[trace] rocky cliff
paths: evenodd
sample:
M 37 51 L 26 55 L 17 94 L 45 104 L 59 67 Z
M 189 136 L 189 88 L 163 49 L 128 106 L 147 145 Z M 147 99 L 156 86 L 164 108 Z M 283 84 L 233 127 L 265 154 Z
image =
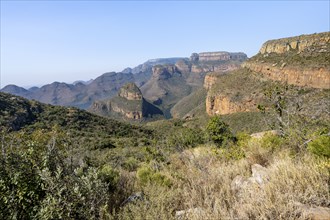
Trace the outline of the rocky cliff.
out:
M 190 61 L 196 62 L 197 61 L 222 61 L 235 60 L 239 60 L 243 61 L 247 59 L 247 55 L 244 53 L 240 52 L 236 53 L 233 53 L 222 51 L 218 52 L 208 52 L 198 53 L 193 53 L 190 58 Z
M 309 51 L 313 49 L 314 48 L 319 48 L 319 52 L 330 52 L 326 50 L 328 46 L 326 45 L 330 43 L 330 32 L 327 32 L 323 33 L 307 35 L 304 35 L 274 40 L 270 40 L 264 43 L 261 48 L 259 52 L 260 54 L 273 53 L 283 54 L 289 51 L 295 51 L 299 53 Z
M 251 70 L 255 72 L 261 73 L 270 79 L 283 82 L 287 82 L 288 84 L 307 87 L 329 89 L 330 87 L 330 69 L 326 67 L 314 68 L 303 68 L 295 66 L 287 66 L 285 62 L 279 63 L 262 63 L 254 62 L 250 61 L 243 64 L 242 66 Z
M 243 67 L 262 74 L 270 79 L 283 82 L 287 82 L 288 84 L 307 87 L 329 89 L 330 87 L 330 32 L 320 33 L 321 34 L 303 35 L 294 37 L 268 41 L 264 43 L 257 55 L 253 57 L 243 64 Z
M 101 115 L 106 116 L 117 118 L 125 118 L 131 120 L 140 120 L 157 115 L 161 115 L 163 114 L 158 108 L 154 106 L 144 99 L 140 90 L 134 83 L 128 83 L 119 89 L 118 95 L 110 99 L 102 101 L 95 101 L 92 105 L 90 109 L 91 112 Z
M 142 94 L 139 88 L 133 83 L 129 83 L 120 88 L 119 93 L 118 91 L 118 96 L 121 97 L 122 97 L 128 100 L 142 100 Z
M 251 72 L 244 69 L 239 69 L 232 72 L 226 74 L 214 73 L 208 74 L 205 78 L 204 87 L 207 91 L 206 104 L 206 111 L 208 115 L 223 115 L 235 113 L 240 112 L 244 112 L 257 111 L 257 104 L 261 101 L 262 87 L 260 81 Z
M 210 115 L 218 114 L 223 115 L 243 112 L 258 111 L 257 105 L 266 101 L 262 94 L 273 85 L 276 81 L 283 82 L 293 85 L 292 89 L 292 93 L 305 88 L 314 88 L 317 90 L 310 90 L 317 95 L 322 93 L 321 99 L 324 100 L 325 96 L 319 89 L 330 89 L 330 32 L 325 33 L 301 36 L 268 41 L 262 46 L 259 53 L 242 64 L 242 68 L 224 75 L 216 72 L 207 74 L 204 81 L 204 88 L 208 91 L 206 99 L 206 112 Z M 306 103 L 310 102 L 306 97 Z M 321 102 L 326 104 L 326 101 Z M 310 108 L 309 105 L 306 109 Z
M 234 101 L 231 96 L 221 95 L 208 95 L 206 99 L 206 111 L 208 115 L 223 115 L 235 113 L 240 112 L 246 112 L 255 111 L 257 110 L 255 100 L 254 100 L 250 97 L 246 97 L 243 99 L 239 101 Z

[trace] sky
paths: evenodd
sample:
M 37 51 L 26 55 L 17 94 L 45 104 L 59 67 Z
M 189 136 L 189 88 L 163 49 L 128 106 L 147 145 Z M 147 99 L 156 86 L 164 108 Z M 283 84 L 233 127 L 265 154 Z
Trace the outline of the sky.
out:
M 0 87 L 10 84 L 26 87 L 44 85 L 54 81 L 65 82 L 93 79 L 105 72 L 120 71 L 127 67 L 134 67 L 150 59 L 170 57 L 188 57 L 194 52 L 222 51 L 237 52 L 244 52 L 250 57 L 256 54 L 265 41 L 285 37 L 329 31 L 330 27 L 330 9 L 329 0 L 321 1 L 183 1 L 56 1 L 26 1 L 1 0 L 1 76 Z

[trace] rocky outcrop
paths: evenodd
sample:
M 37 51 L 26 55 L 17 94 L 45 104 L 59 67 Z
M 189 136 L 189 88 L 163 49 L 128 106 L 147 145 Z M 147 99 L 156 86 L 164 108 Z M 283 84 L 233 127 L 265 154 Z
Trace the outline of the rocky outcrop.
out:
M 308 35 L 304 35 L 293 37 L 285 38 L 274 40 L 270 40 L 264 43 L 261 48 L 259 52 L 262 54 L 269 53 L 276 53 L 281 54 L 285 53 L 289 51 L 296 51 L 299 53 L 312 48 L 313 47 L 317 47 L 321 49 L 326 49 L 326 44 L 330 43 L 330 32 L 326 32 L 324 33 L 314 34 Z M 328 51 L 323 51 L 326 52 L 330 52 Z
M 231 189 L 239 200 L 244 198 L 245 197 L 249 196 L 253 196 L 254 193 L 256 188 L 259 189 L 269 182 L 270 178 L 268 169 L 264 167 L 259 164 L 254 164 L 251 166 L 252 176 L 247 178 L 248 177 L 241 176 L 239 175 L 234 178 L 231 183 Z
M 299 210 L 301 215 L 304 219 L 319 220 L 330 220 L 330 208 L 326 207 L 317 206 L 313 207 L 297 202 L 296 201 L 295 205 Z
M 191 68 L 191 72 L 193 73 L 197 73 L 220 72 L 226 72 L 234 70 L 240 68 L 240 64 L 238 63 L 215 63 L 211 64 L 205 63 L 199 63 L 197 64 L 192 64 Z
M 173 74 L 177 72 L 177 69 L 175 65 L 159 65 L 152 67 L 152 78 L 159 80 L 165 80 L 173 76 Z
M 222 115 L 240 112 L 258 111 L 257 108 L 258 103 L 265 103 L 262 90 L 276 81 L 285 82 L 292 85 L 303 87 L 322 89 L 330 89 L 330 32 L 315 34 L 269 41 L 264 44 L 259 53 L 242 64 L 242 69 L 225 74 L 210 73 L 206 75 L 204 82 L 204 88 L 208 90 L 206 101 L 206 110 L 207 114 L 212 115 L 218 114 Z M 233 77 L 224 77 L 230 75 Z M 194 68 L 192 65 L 192 72 Z
M 262 74 L 270 79 L 287 83 L 293 85 L 322 89 L 330 89 L 330 32 L 323 33 L 308 35 L 303 35 L 295 37 L 267 41 L 261 48 L 258 54 L 247 61 L 242 66 L 247 68 L 255 72 Z
M 251 99 L 246 99 L 238 101 L 233 101 L 229 96 L 221 95 L 211 95 L 209 93 L 206 99 L 206 111 L 208 115 L 223 115 L 235 113 L 239 112 L 243 112 L 256 111 L 256 104 L 255 100 Z
M 90 109 L 91 112 L 104 116 L 115 117 L 117 118 L 120 117 L 133 120 L 141 120 L 148 117 L 152 117 L 154 115 L 160 115 L 164 114 L 157 108 L 144 99 L 140 90 L 134 83 L 128 83 L 119 89 L 118 95 L 108 100 L 102 101 L 95 101 Z
M 261 73 L 269 78 L 273 80 L 284 82 L 294 85 L 307 87 L 329 89 L 330 87 L 330 72 L 329 68 L 324 68 L 324 67 L 312 69 L 308 68 L 292 67 L 288 66 L 283 63 L 281 65 L 276 63 L 274 64 L 265 63 L 249 62 L 245 62 L 242 66 L 247 68 L 255 72 Z
M 129 83 L 120 88 L 118 95 L 120 97 L 122 97 L 128 100 L 142 100 L 142 94 L 138 87 L 133 83 Z
M 231 53 L 223 51 L 219 51 L 221 52 L 205 52 L 197 54 L 198 53 L 193 53 L 190 58 L 190 61 L 194 62 L 199 61 L 220 61 L 239 60 L 245 60 L 247 59 L 247 55 L 241 52 L 237 53 Z
M 216 84 L 216 82 L 218 78 L 218 76 L 213 74 L 207 74 L 205 77 L 203 87 L 208 90 L 209 89 L 215 84 Z

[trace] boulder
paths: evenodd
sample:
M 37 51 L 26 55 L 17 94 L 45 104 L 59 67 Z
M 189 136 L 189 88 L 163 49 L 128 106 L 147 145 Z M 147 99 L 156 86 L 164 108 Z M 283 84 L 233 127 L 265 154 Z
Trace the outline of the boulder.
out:
M 313 207 L 297 202 L 295 204 L 299 210 L 302 217 L 307 219 L 316 220 L 330 220 L 330 208 L 327 207 L 323 207 L 319 206 Z

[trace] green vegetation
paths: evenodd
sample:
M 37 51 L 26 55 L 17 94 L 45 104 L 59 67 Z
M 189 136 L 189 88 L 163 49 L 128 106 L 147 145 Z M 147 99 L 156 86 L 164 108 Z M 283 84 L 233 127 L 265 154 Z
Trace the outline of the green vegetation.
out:
M 216 116 L 212 117 L 207 125 L 206 130 L 208 133 L 212 141 L 218 145 L 219 146 L 225 146 L 230 144 L 228 143 L 235 141 L 235 139 L 229 128 L 229 126 L 225 123 L 223 122 L 219 116 Z
M 259 106 L 261 111 L 238 113 L 209 119 L 205 114 L 197 117 L 199 110 L 193 111 L 197 115 L 187 120 L 172 119 L 149 122 L 142 127 L 100 117 L 78 109 L 47 105 L 0 93 L 0 124 L 1 128 L 0 177 L 0 219 L 175 219 L 179 210 L 191 210 L 184 218 L 193 219 L 264 218 L 275 219 L 279 216 L 286 218 L 306 218 L 295 204 L 300 203 L 310 207 L 319 206 L 327 206 L 329 195 L 329 152 L 328 117 L 323 111 L 327 105 L 327 95 L 329 91 L 323 90 L 303 89 L 277 84 L 273 86 L 264 80 L 258 88 L 261 93 Z M 237 190 L 234 179 L 251 179 L 252 167 L 256 164 L 262 165 L 267 171 L 267 178 L 262 185 L 254 185 L 244 191 Z M 249 78 L 242 69 L 242 75 L 229 74 L 224 78 L 234 81 L 240 79 L 245 80 L 246 84 L 257 82 L 259 78 Z M 278 128 L 282 131 L 280 135 L 267 134 L 259 138 L 250 137 L 249 133 Z M 238 100 L 244 99 L 244 93 L 231 93 Z M 229 84 L 222 82 L 223 91 L 230 93 Z M 182 114 L 186 114 L 188 108 L 182 110 Z M 197 91 L 195 95 L 201 94 L 205 91 Z M 297 102 L 300 110 L 296 111 Z
M 205 113 L 205 101 L 207 93 L 207 91 L 203 88 L 201 88 L 187 96 L 183 98 L 178 102 L 175 104 L 171 110 L 171 114 L 176 118 L 182 118 L 185 116 L 189 115 L 191 116 L 196 115 L 200 116 Z
M 288 51 L 283 54 L 272 53 L 266 54 L 258 54 L 249 59 L 249 61 L 258 61 L 256 62 L 275 64 L 279 67 L 284 63 L 288 66 L 300 68 L 300 69 L 305 68 L 329 68 L 330 64 L 330 52 L 326 52 L 330 50 L 330 44 L 329 42 L 320 47 L 320 45 L 314 46 L 316 45 L 311 45 L 305 50 L 299 53 L 297 50 L 292 50 Z M 330 34 L 324 33 L 325 36 Z

